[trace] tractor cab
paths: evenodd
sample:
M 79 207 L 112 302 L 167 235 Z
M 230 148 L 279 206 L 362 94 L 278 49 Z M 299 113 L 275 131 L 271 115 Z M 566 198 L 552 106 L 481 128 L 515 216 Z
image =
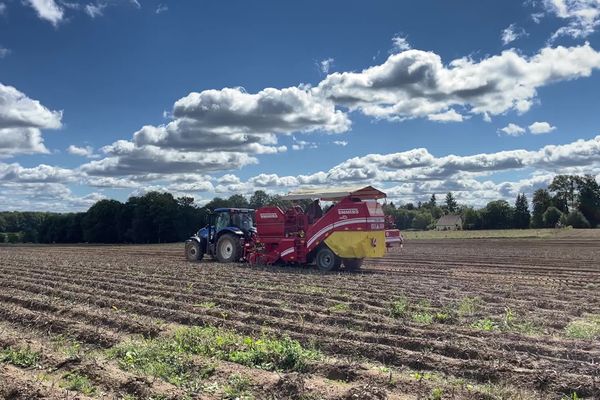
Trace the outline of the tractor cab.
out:
M 254 210 L 242 208 L 218 208 L 213 211 L 209 218 L 209 225 L 213 225 L 213 232 L 219 232 L 227 229 L 234 230 L 240 230 L 246 234 L 250 233 L 254 228 L 253 223 L 253 218 Z
M 254 224 L 254 210 L 245 208 L 216 208 L 209 216 L 208 225 L 200 229 L 196 234 L 186 241 L 186 258 L 191 261 L 200 261 L 206 253 L 222 262 L 233 262 L 238 261 L 242 258 L 244 245 L 256 231 Z

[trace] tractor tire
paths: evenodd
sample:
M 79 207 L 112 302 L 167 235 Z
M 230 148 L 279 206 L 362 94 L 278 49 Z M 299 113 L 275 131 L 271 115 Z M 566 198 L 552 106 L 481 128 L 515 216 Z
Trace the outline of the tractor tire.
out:
M 198 242 L 194 240 L 191 240 L 186 242 L 185 247 L 185 256 L 188 261 L 193 262 L 197 262 L 201 261 L 204 255 L 204 254 L 200 248 L 200 246 Z
M 346 270 L 354 271 L 360 269 L 363 263 L 364 259 L 365 258 L 344 258 L 343 257 L 342 262 Z
M 242 245 L 239 237 L 232 234 L 224 234 L 218 239 L 215 250 L 215 254 L 218 261 L 223 263 L 227 263 L 236 262 L 240 260 L 242 255 Z
M 336 255 L 332 250 L 325 246 L 318 250 L 315 257 L 315 261 L 317 266 L 320 270 L 325 272 L 338 270 L 341 265 L 341 258 Z

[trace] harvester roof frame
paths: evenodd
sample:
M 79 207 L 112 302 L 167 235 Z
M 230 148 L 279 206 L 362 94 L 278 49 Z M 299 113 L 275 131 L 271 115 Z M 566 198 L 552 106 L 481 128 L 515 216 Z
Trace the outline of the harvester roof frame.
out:
M 314 188 L 300 189 L 290 192 L 286 195 L 282 196 L 282 200 L 295 200 L 318 199 L 325 201 L 338 201 L 349 196 L 363 200 L 375 200 L 387 197 L 386 193 L 383 192 L 369 185 L 369 186 L 334 187 L 326 188 Z

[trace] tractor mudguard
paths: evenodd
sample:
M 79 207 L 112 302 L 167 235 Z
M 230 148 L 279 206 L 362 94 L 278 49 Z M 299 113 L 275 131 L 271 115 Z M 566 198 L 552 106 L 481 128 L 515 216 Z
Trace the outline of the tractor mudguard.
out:
M 206 244 L 207 244 L 206 238 L 196 235 L 192 235 L 187 241 L 186 239 L 186 243 L 193 242 L 194 242 L 198 243 L 199 247 L 199 248 L 203 253 L 207 253 L 208 251 Z

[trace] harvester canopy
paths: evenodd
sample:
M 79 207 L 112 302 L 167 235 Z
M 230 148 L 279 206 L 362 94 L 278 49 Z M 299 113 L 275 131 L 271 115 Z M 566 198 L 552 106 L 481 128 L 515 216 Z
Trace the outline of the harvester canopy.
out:
M 379 199 L 387 197 L 385 193 L 371 186 L 355 186 L 353 187 L 342 187 L 320 188 L 300 189 L 290 192 L 286 195 L 282 196 L 282 199 L 287 200 L 319 199 L 326 201 L 338 201 L 349 196 L 363 200 L 368 200 Z

